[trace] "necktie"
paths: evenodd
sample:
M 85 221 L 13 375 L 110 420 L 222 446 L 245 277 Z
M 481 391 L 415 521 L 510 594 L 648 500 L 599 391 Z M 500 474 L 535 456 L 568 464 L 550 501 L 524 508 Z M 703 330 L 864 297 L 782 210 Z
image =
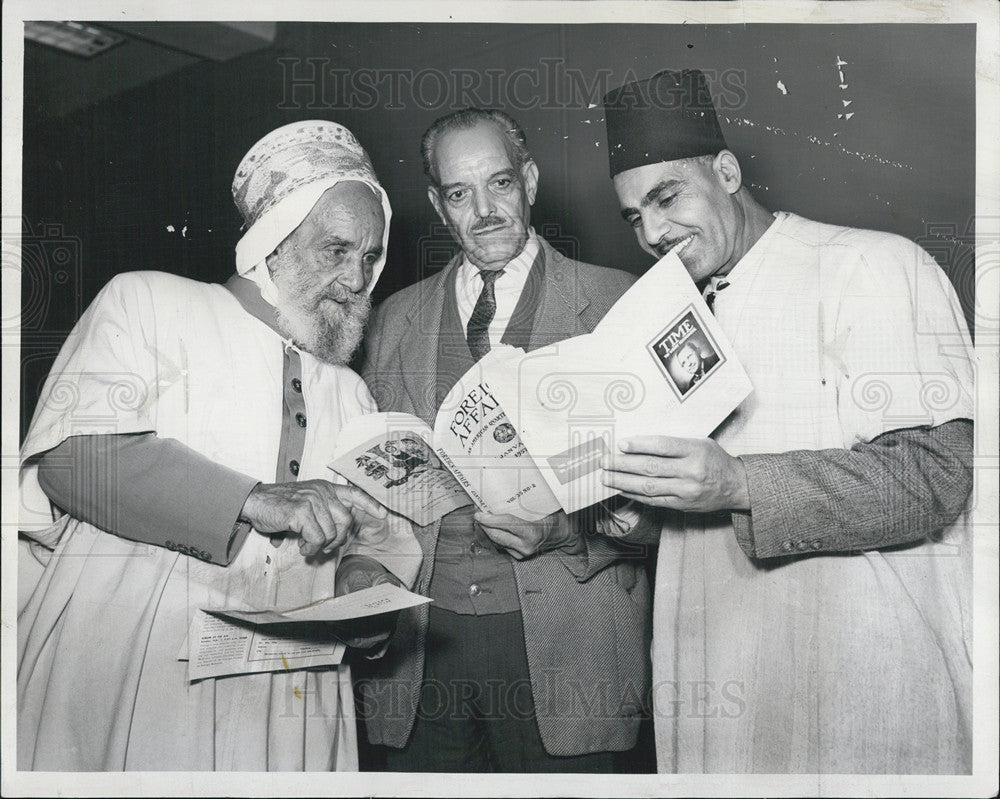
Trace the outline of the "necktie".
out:
M 706 289 L 704 295 L 705 301 L 710 311 L 714 314 L 714 304 L 717 293 L 728 287 L 730 283 L 724 279 L 717 279 L 713 278 Z
M 467 324 L 467 340 L 473 358 L 477 361 L 485 355 L 490 349 L 488 330 L 496 312 L 495 281 L 505 270 L 480 270 L 479 274 L 484 284 L 480 295 Z

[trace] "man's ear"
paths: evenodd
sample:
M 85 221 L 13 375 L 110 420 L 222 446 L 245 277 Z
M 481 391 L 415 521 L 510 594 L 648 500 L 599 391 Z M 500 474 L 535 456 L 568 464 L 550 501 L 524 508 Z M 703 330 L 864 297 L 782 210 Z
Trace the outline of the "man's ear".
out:
M 280 245 L 265 258 L 265 263 L 269 273 L 273 276 L 277 267 L 278 250 L 281 245 Z
M 536 197 L 538 181 L 538 170 L 537 166 L 533 160 L 530 160 L 521 167 L 521 177 L 524 184 L 529 205 L 533 205 Z
M 427 189 L 427 194 L 428 198 L 442 222 L 446 225 L 448 225 L 448 221 L 443 212 L 443 207 L 438 188 L 433 185 L 429 185 Z
M 737 158 L 730 150 L 722 150 L 713 159 L 712 169 L 720 183 L 729 194 L 735 194 L 742 185 L 741 169 Z

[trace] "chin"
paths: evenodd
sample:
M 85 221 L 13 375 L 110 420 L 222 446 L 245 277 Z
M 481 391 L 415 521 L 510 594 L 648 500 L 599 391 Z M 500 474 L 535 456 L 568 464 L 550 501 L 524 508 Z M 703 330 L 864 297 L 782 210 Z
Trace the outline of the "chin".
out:
M 286 336 L 299 348 L 326 363 L 337 366 L 347 365 L 362 340 L 365 323 L 369 314 L 370 302 L 365 294 L 363 299 L 353 304 L 342 304 L 332 301 L 309 313 L 287 309 L 277 309 L 277 319 Z

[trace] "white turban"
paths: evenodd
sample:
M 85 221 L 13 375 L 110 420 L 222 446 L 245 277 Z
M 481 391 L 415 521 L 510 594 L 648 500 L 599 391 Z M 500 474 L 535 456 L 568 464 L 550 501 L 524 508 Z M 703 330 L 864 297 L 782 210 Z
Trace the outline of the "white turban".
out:
M 232 186 L 234 200 L 244 220 L 244 234 L 236 246 L 236 267 L 239 274 L 253 280 L 260 289 L 262 298 L 272 306 L 278 303 L 280 295 L 270 276 L 265 260 L 302 222 L 326 190 L 343 181 L 358 181 L 367 184 L 380 199 L 385 218 L 381 255 L 375 265 L 366 291 L 369 295 L 385 265 L 391 210 L 386 194 L 378 182 L 368 155 L 350 131 L 337 123 L 321 120 L 310 120 L 283 126 L 267 134 L 252 147 L 239 164 Z

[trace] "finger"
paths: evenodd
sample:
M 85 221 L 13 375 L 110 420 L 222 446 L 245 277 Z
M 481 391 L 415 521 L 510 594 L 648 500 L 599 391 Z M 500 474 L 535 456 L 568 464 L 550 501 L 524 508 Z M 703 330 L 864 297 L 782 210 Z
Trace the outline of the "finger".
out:
M 686 481 L 674 478 L 653 477 L 611 471 L 603 473 L 602 482 L 608 486 L 624 493 L 633 495 L 643 501 L 647 501 L 651 497 L 671 497 L 677 499 L 684 497 L 688 488 Z
M 320 548 L 324 553 L 328 553 L 343 543 L 347 534 L 344 528 L 344 520 L 335 516 L 328 505 L 318 497 L 311 508 L 323 532 L 324 538 Z
M 309 505 L 300 510 L 295 519 L 300 537 L 299 548 L 302 555 L 307 557 L 317 554 L 326 541 L 326 533 Z
M 529 535 L 530 524 L 510 514 L 494 514 L 478 511 L 474 515 L 474 519 L 481 527 L 503 532 L 516 538 L 521 539 Z
M 485 525 L 481 524 L 482 529 L 490 536 L 494 533 L 501 534 L 511 540 L 524 541 L 529 537 L 529 527 L 522 525 L 507 525 L 503 526 Z
M 622 439 L 617 446 L 621 452 L 627 453 L 657 455 L 664 457 L 677 457 L 689 454 L 692 450 L 693 444 L 697 439 L 684 438 L 667 436 L 637 436 Z
M 661 477 L 671 477 L 679 475 L 683 470 L 685 463 L 684 458 L 645 454 L 614 454 L 605 457 L 605 470 L 644 476 Z
M 690 509 L 687 502 L 677 497 L 671 496 L 657 496 L 653 497 L 629 492 L 622 492 L 621 496 L 637 501 L 645 505 L 664 508 L 681 511 Z
M 521 539 L 507 531 L 499 528 L 484 527 L 483 529 L 487 536 L 497 545 L 509 551 L 513 555 L 522 557 L 525 556 L 524 543 Z
M 386 571 L 385 572 L 378 574 L 373 580 L 371 584 L 373 586 L 384 584 L 388 584 L 401 587 L 402 583 L 395 575 L 390 572 Z
M 354 486 L 333 485 L 334 492 L 340 501 L 346 506 L 351 508 L 357 512 L 366 513 L 376 518 L 381 519 L 387 517 L 387 509 L 361 489 Z
M 474 520 L 484 526 L 498 527 L 502 529 L 508 529 L 512 526 L 516 526 L 522 521 L 511 514 L 493 514 L 478 510 L 474 514 Z
M 597 518 L 596 522 L 597 532 L 601 535 L 608 537 L 618 537 L 627 532 L 622 523 L 615 518 L 610 516 Z
M 328 483 L 318 499 L 318 504 L 322 505 L 330 515 L 332 522 L 328 543 L 332 546 L 338 546 L 344 543 L 349 535 L 357 525 L 357 521 L 350 507 L 342 502 L 340 493 L 336 489 L 340 487 Z

